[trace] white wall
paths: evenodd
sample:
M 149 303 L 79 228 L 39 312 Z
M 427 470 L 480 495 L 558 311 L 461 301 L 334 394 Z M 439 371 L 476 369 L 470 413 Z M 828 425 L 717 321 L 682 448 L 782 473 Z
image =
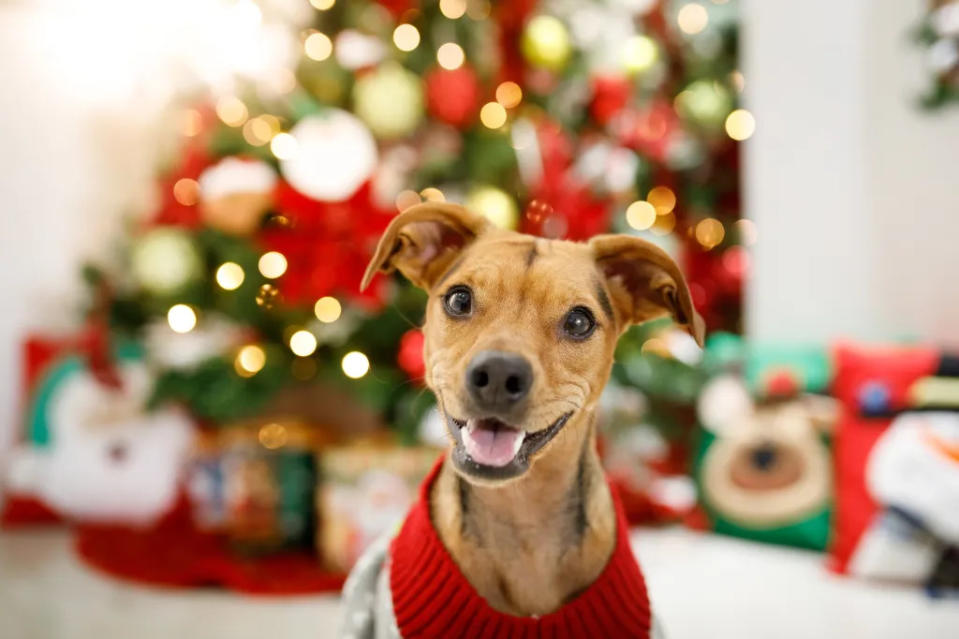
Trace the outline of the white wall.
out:
M 757 118 L 757 132 L 747 144 L 744 178 L 747 214 L 757 222 L 760 237 L 754 252 L 754 276 L 747 294 L 747 324 L 750 335 L 758 339 L 825 340 L 839 336 L 878 339 L 912 336 L 959 345 L 959 294 L 950 282 L 959 271 L 959 161 L 959 108 L 936 116 L 920 113 L 913 103 L 924 81 L 923 60 L 907 36 L 927 3 L 923 0 L 809 0 L 799 3 L 776 0 L 747 0 L 742 3 L 744 23 L 742 42 L 747 104 Z

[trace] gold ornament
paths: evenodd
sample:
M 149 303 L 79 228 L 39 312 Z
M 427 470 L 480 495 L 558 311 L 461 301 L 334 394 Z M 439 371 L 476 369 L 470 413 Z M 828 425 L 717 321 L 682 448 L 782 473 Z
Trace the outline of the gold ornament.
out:
M 554 71 L 559 71 L 564 68 L 570 56 L 572 51 L 568 29 L 562 21 L 553 16 L 541 15 L 530 20 L 523 32 L 521 40 L 521 49 L 524 56 L 532 65 Z
M 511 230 L 516 228 L 518 221 L 518 209 L 514 198 L 501 189 L 490 186 L 479 186 L 470 190 L 467 196 L 465 204 L 466 207 L 483 215 L 498 227 Z

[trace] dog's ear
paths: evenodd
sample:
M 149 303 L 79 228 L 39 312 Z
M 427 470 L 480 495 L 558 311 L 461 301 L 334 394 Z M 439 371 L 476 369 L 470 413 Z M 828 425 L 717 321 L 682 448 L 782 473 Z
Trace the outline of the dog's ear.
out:
M 676 322 L 684 327 L 701 347 L 703 343 L 704 331 L 703 320 L 694 309 L 686 281 L 676 264 L 667 253 L 655 245 L 639 238 L 623 235 L 601 235 L 593 238 L 589 243 L 600 271 L 604 274 L 609 290 L 620 313 L 627 323 L 639 323 L 669 314 Z
M 449 203 L 426 202 L 408 208 L 393 219 L 381 238 L 374 256 L 368 266 L 360 288 L 365 290 L 378 270 L 387 273 L 397 269 L 416 286 L 429 290 L 437 279 L 449 267 L 456 255 L 472 242 L 490 226 L 485 217 L 471 212 L 461 206 Z

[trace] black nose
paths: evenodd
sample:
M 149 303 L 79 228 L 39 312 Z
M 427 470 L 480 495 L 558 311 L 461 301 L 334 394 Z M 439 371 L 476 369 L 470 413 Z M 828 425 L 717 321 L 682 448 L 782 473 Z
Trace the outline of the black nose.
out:
M 466 386 L 478 409 L 496 412 L 504 412 L 509 410 L 527 395 L 532 384 L 532 369 L 529 363 L 524 357 L 514 354 L 497 351 L 482 351 L 473 358 L 466 370 Z

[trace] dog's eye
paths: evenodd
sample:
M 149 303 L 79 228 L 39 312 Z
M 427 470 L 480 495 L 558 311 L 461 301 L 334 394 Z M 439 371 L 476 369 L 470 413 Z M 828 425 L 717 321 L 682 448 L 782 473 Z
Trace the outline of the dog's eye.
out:
M 574 339 L 580 340 L 585 339 L 591 335 L 595 329 L 596 323 L 592 314 L 586 307 L 576 307 L 569 312 L 564 319 L 563 324 L 563 330 L 566 335 Z
M 444 298 L 444 306 L 447 313 L 453 317 L 465 317 L 470 315 L 472 311 L 472 294 L 469 288 L 462 286 L 457 286 L 450 289 L 446 294 Z

